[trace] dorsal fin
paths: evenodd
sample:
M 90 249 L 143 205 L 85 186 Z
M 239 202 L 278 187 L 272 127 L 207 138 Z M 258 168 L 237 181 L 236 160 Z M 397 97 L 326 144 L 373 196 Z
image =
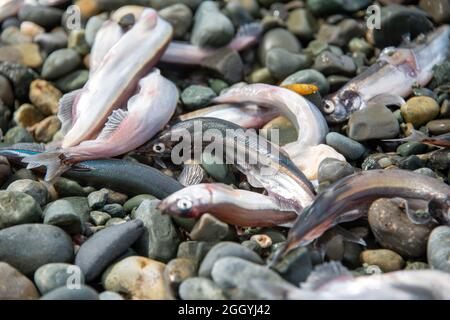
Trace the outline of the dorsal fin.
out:
M 61 128 L 61 132 L 65 135 L 71 129 L 74 122 L 74 116 L 76 113 L 74 109 L 74 103 L 76 99 L 83 89 L 79 89 L 66 94 L 61 98 L 59 102 L 58 117 L 62 124 Z
M 342 277 L 347 278 L 351 278 L 353 277 L 350 271 L 339 262 L 337 261 L 330 261 L 332 262 L 325 263 L 316 267 L 314 271 L 310 274 L 306 282 L 301 285 L 301 288 L 304 289 L 313 291 L 319 288 L 325 284 L 331 281 Z
M 98 137 L 97 140 L 107 140 L 117 129 L 123 121 L 128 115 L 128 111 L 126 111 L 122 109 L 115 109 L 109 117 L 108 120 L 105 125 L 104 128 Z

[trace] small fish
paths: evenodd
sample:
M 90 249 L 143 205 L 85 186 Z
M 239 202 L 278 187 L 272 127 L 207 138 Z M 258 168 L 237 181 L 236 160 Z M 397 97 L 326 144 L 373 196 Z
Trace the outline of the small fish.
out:
M 246 103 L 256 104 L 261 107 L 271 108 L 276 110 L 287 117 L 294 125 L 298 132 L 298 140 L 282 147 L 299 169 L 311 180 L 317 179 L 318 167 L 324 158 L 334 158 L 340 160 L 345 161 L 345 157 L 340 154 L 332 148 L 326 145 L 322 144 L 329 129 L 324 117 L 318 109 L 309 101 L 290 89 L 264 84 L 251 84 L 253 85 L 239 86 L 228 89 L 225 93 L 214 99 L 214 103 L 227 103 L 231 104 Z M 306 92 L 310 92 L 313 87 L 302 88 L 299 84 L 296 89 Z
M 355 277 L 344 267 L 338 262 L 332 261 L 315 268 L 305 283 L 301 283 L 301 289 L 287 282 L 276 283 L 263 280 L 254 280 L 250 282 L 250 290 L 256 290 L 263 293 L 266 299 L 307 300 L 450 300 L 450 274 L 441 271 L 431 270 L 409 270 Z
M 173 193 L 182 189 L 184 187 L 179 182 L 158 170 L 152 167 L 137 162 L 115 159 L 101 159 L 81 162 L 73 166 L 67 171 L 63 173 L 64 177 L 98 189 L 102 188 L 106 188 L 132 196 L 143 194 L 151 194 L 160 199 L 164 199 Z M 16 166 L 23 166 L 22 159 L 26 157 L 39 154 L 48 150 L 45 145 L 33 144 L 18 144 L 8 147 L 0 148 L 0 155 L 6 157 L 10 162 Z M 43 167 L 33 168 L 33 171 L 39 174 L 45 173 Z
M 216 118 L 231 122 L 244 128 L 261 128 L 270 121 L 279 116 L 279 112 L 275 109 L 263 108 L 252 104 L 243 106 L 224 104 L 222 105 L 217 105 L 201 109 L 179 116 L 179 120 L 184 121 L 202 117 L 212 118 Z
M 427 36 L 427 40 L 422 44 L 418 39 L 412 49 L 400 48 L 388 48 L 383 51 L 378 61 L 335 93 L 327 97 L 322 107 L 323 111 L 327 116 L 328 122 L 339 123 L 347 120 L 352 113 L 365 107 L 369 104 L 401 105 L 406 102 L 402 99 L 411 95 L 413 85 L 417 83 L 423 86 L 427 85 L 434 75 L 432 70 L 435 65 L 446 61 L 450 54 L 450 26 L 446 25 L 438 28 Z
M 210 213 L 222 221 L 234 225 L 244 227 L 258 227 L 291 226 L 293 221 L 299 216 L 295 212 L 291 211 L 283 211 L 273 199 L 255 192 L 235 189 L 227 185 L 216 183 L 212 184 L 201 184 L 188 187 L 181 190 L 173 194 L 162 201 L 159 206 L 163 213 L 185 218 L 198 218 L 205 213 Z
M 402 139 L 392 139 L 384 140 L 382 141 L 393 142 L 411 142 L 409 141 L 420 142 L 429 145 L 444 148 L 450 148 L 450 133 L 443 134 L 438 136 L 430 137 L 420 131 L 413 129 L 410 136 L 407 137 Z
M 90 53 L 90 63 L 89 61 L 90 70 L 89 70 L 91 74 L 96 71 L 107 54 L 111 49 L 120 39 L 123 36 L 124 32 L 121 26 L 116 22 L 112 20 L 109 20 L 104 22 L 102 26 L 97 33 L 95 39 L 93 46 Z
M 425 175 L 404 170 L 371 170 L 361 172 L 341 179 L 318 195 L 313 203 L 298 219 L 289 233 L 286 246 L 280 250 L 275 260 L 294 248 L 306 245 L 319 237 L 327 230 L 340 223 L 351 221 L 366 215 L 369 207 L 378 198 L 394 198 L 399 202 L 413 222 L 422 224 L 428 222 L 431 217 L 448 223 L 450 219 L 450 186 L 439 180 Z M 414 208 L 423 212 L 429 212 L 430 216 L 422 218 L 413 211 Z
M 124 105 L 132 95 L 137 86 L 138 82 L 158 61 L 172 37 L 173 30 L 170 24 L 158 17 L 157 12 L 151 9 L 146 9 L 137 22 L 119 41 L 108 53 L 95 73 L 91 74 L 90 79 L 80 91 L 62 98 L 60 108 L 63 114 L 70 115 L 76 115 L 76 121 L 70 117 L 62 118 L 63 127 L 74 125 L 66 134 L 62 143 L 63 148 L 73 147 L 86 140 L 93 139 L 99 134 L 112 111 Z
M 314 187 L 304 175 L 278 147 L 257 134 L 254 130 L 250 132 L 230 122 L 213 118 L 199 118 L 181 122 L 174 125 L 169 129 L 164 131 L 157 137 L 137 150 L 138 153 L 147 153 L 157 156 L 173 156 L 172 151 L 176 146 L 179 153 L 178 141 L 183 138 L 179 146 L 193 146 L 194 153 L 211 147 L 211 143 L 218 148 L 222 148 L 223 154 L 219 155 L 229 164 L 234 164 L 240 171 L 246 175 L 249 182 L 252 186 L 266 189 L 271 196 L 293 208 L 299 213 L 305 208 L 310 205 L 315 197 Z M 212 134 L 213 142 L 202 135 L 205 133 Z
M 26 157 L 22 162 L 29 163 L 28 169 L 43 165 L 47 167 L 46 181 L 50 181 L 68 169 L 71 165 L 83 161 L 117 156 L 135 149 L 150 139 L 165 126 L 175 112 L 179 94 L 177 88 L 172 82 L 161 76 L 159 69 L 155 69 L 139 82 L 140 91 L 129 100 L 127 110 L 120 109 L 114 110 L 100 135 L 94 140 L 83 141 L 80 145 L 40 154 L 35 156 Z

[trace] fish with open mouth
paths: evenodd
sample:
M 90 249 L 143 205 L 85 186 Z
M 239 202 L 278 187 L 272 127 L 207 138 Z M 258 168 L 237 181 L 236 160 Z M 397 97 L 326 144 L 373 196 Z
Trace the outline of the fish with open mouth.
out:
M 128 101 L 127 110 L 119 109 L 114 110 L 103 130 L 95 140 L 83 141 L 80 145 L 47 152 L 23 158 L 23 163 L 29 163 L 28 168 L 33 168 L 44 165 L 47 167 L 46 181 L 51 181 L 74 164 L 83 161 L 117 156 L 135 149 L 150 139 L 168 123 L 175 111 L 179 95 L 178 90 L 172 82 L 163 77 L 158 69 L 154 69 L 149 75 L 139 81 L 140 91 Z M 68 110 L 67 118 L 70 118 L 70 110 Z
M 345 161 L 345 157 L 329 146 L 322 144 L 329 129 L 324 117 L 316 106 L 300 95 L 293 91 L 286 88 L 263 84 L 253 84 L 244 86 L 238 86 L 231 88 L 221 95 L 212 101 L 216 103 L 229 103 L 233 104 L 246 103 L 251 103 L 263 107 L 274 109 L 287 117 L 293 124 L 298 132 L 298 138 L 296 141 L 286 145 L 283 148 L 298 168 L 311 180 L 317 179 L 318 167 L 322 160 L 326 158 L 334 158 L 340 160 Z
M 271 198 L 258 193 L 244 190 L 234 189 L 228 185 L 217 183 L 211 184 L 199 184 L 187 187 L 175 193 L 160 202 L 159 208 L 164 213 L 185 218 L 199 218 L 202 214 L 207 213 L 212 214 L 220 220 L 229 224 L 244 227 L 260 227 L 291 226 L 293 221 L 298 217 L 297 212 L 282 210 L 275 201 Z
M 191 120 L 180 122 L 161 133 L 154 139 L 138 149 L 136 153 L 145 153 L 159 157 L 166 155 L 173 158 L 182 151 L 187 160 L 191 160 L 191 154 L 185 155 L 185 150 L 193 152 L 195 158 L 195 153 L 199 153 L 195 160 L 200 161 L 200 153 L 206 150 L 220 152 L 217 156 L 222 158 L 226 163 L 233 164 L 245 175 L 252 186 L 266 189 L 271 197 L 279 202 L 280 207 L 293 209 L 298 213 L 311 204 L 316 195 L 312 184 L 279 147 L 268 141 L 253 130 L 249 132 L 230 122 L 214 118 L 199 118 Z M 183 150 L 187 143 L 190 149 Z
M 73 114 L 69 122 L 67 118 L 61 119 L 65 128 L 68 122 L 73 125 L 64 137 L 62 144 L 63 148 L 73 147 L 86 140 L 93 139 L 99 134 L 112 111 L 124 105 L 133 94 L 140 79 L 144 76 L 156 65 L 172 37 L 173 30 L 170 24 L 159 17 L 156 11 L 152 9 L 146 9 L 135 24 L 119 41 L 107 54 L 96 71 L 92 74 L 84 87 L 77 92 L 66 95 L 61 101 L 61 109 L 64 109 L 64 114 Z M 66 112 L 66 108 L 72 108 L 71 112 Z
M 325 99 L 322 106 L 322 110 L 326 115 L 327 120 L 331 123 L 340 123 L 348 119 L 352 113 L 366 107 L 370 104 L 401 105 L 405 103 L 404 98 L 410 95 L 414 84 L 427 85 L 433 77 L 433 66 L 444 62 L 450 56 L 450 26 L 444 25 L 427 35 L 425 42 L 420 36 L 411 48 L 386 48 L 381 54 L 379 60 L 365 71 L 349 82 L 336 92 Z
M 289 233 L 286 245 L 279 250 L 275 256 L 274 261 L 294 248 L 306 245 L 319 237 L 327 230 L 341 223 L 355 220 L 366 215 L 370 205 L 378 198 L 393 198 L 403 207 L 407 215 L 413 222 L 421 224 L 429 222 L 433 218 L 445 224 L 450 223 L 450 186 L 439 180 L 425 175 L 404 170 L 392 170 L 375 170 L 365 171 L 343 178 L 319 194 L 311 206 L 300 215 Z M 420 214 L 428 211 L 429 214 Z

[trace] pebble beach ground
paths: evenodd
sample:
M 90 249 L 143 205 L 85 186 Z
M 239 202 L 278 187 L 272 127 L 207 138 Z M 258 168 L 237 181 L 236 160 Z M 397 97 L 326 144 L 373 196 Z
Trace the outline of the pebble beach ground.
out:
M 0 299 L 88 300 L 161 299 L 209 300 L 287 298 L 283 295 L 269 294 L 253 284 L 255 279 L 268 286 L 302 286 L 319 265 L 332 261 L 341 263 L 355 279 L 412 270 L 440 270 L 446 282 L 450 269 L 450 227 L 435 219 L 423 224 L 412 223 L 399 200 L 376 196 L 368 207 L 366 216 L 328 230 L 315 242 L 295 249 L 269 268 L 270 256 L 286 242 L 289 229 L 281 227 L 236 228 L 212 214 L 205 214 L 197 219 L 185 219 L 160 213 L 158 195 L 113 190 L 98 180 L 94 187 L 76 179 L 61 177 L 51 184 L 44 181 L 42 172 L 31 170 L 5 156 L 0 157 Z M 109 19 L 115 19 L 124 30 L 130 29 L 141 6 L 150 7 L 173 26 L 173 39 L 200 47 L 223 48 L 229 44 L 243 25 L 258 22 L 263 31 L 256 44 L 242 51 L 225 54 L 207 66 L 190 67 L 163 63 L 157 64 L 162 74 L 176 85 L 181 95 L 173 118 L 207 107 L 224 90 L 240 82 L 276 85 L 313 84 L 319 89 L 309 100 L 319 102 L 374 65 L 385 48 L 411 44 L 414 39 L 450 22 L 450 0 L 393 1 L 346 0 L 236 0 L 220 1 L 184 0 L 96 0 L 58 1 L 53 5 L 24 4 L 13 14 L 1 16 L 9 1 L 0 1 L 0 127 L 3 133 L 2 148 L 19 143 L 56 143 L 64 138 L 58 113 L 60 99 L 66 94 L 84 87 L 90 76 L 90 53 L 102 24 Z M 336 182 L 359 171 L 402 169 L 433 178 L 448 186 L 450 179 L 450 149 L 415 141 L 385 141 L 409 136 L 415 129 L 429 136 L 450 135 L 450 63 L 448 59 L 432 67 L 433 78 L 424 85 L 416 84 L 401 106 L 379 105 L 354 111 L 347 120 L 338 124 L 329 122 L 330 130 L 324 142 L 342 155 L 345 161 L 329 158 L 320 163 L 315 186 L 318 192 L 326 192 Z M 245 190 L 265 192 L 250 186 L 245 176 L 230 164 L 203 164 L 200 182 L 220 182 Z M 297 140 L 297 129 L 286 116 L 274 116 L 264 124 L 260 134 L 271 140 L 271 129 L 278 129 L 280 146 Z M 151 166 L 178 181 L 184 166 L 167 163 L 164 169 L 154 159 L 131 152 L 118 158 Z M 367 20 L 373 14 L 379 19 L 380 29 L 370 29 Z M 74 13 L 80 14 L 79 27 L 70 27 Z M 221 67 L 232 53 L 237 62 Z M 386 91 L 402 84 L 386 83 Z M 158 189 L 157 181 L 145 181 Z M 438 297 L 450 299 L 450 291 Z M 363 289 L 358 297 L 367 298 Z

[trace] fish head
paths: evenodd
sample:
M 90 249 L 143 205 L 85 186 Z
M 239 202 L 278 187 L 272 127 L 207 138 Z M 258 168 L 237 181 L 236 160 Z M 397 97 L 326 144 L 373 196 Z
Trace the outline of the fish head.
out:
M 203 188 L 200 184 L 195 186 L 187 187 L 171 195 L 165 199 L 159 204 L 159 208 L 163 213 L 168 214 L 182 218 L 198 218 L 205 212 L 206 208 L 206 204 L 210 201 L 208 192 L 203 192 Z
M 365 106 L 364 100 L 362 98 L 356 91 L 350 90 L 344 90 L 335 95 L 331 96 L 324 100 L 321 109 L 325 115 L 328 122 L 335 123 L 339 123 L 343 122 L 348 119 L 353 112 L 362 108 Z

